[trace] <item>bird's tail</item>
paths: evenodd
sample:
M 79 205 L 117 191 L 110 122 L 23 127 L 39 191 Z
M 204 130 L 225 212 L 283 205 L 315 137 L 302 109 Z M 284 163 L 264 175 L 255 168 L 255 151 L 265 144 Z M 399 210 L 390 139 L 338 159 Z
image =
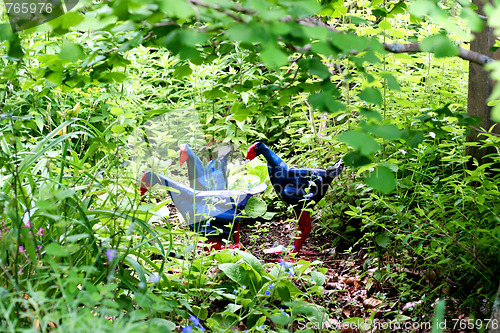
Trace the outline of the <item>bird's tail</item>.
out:
M 332 177 L 333 178 L 337 176 L 344 170 L 344 165 L 343 160 L 341 157 L 334 165 L 327 168 L 328 175 Z

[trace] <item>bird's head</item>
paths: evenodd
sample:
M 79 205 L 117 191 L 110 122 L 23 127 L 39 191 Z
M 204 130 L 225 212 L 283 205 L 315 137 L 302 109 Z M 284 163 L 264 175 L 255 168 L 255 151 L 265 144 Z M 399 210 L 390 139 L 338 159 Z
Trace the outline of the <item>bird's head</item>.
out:
M 180 164 L 181 168 L 182 166 L 188 159 L 188 155 L 187 146 L 186 144 L 182 144 L 180 147 Z
M 260 142 L 256 142 L 250 146 L 247 151 L 246 160 L 253 160 L 258 154 L 257 149 L 258 151 L 258 147 L 261 143 Z
M 142 176 L 140 188 L 141 192 L 141 196 L 143 196 L 147 191 L 150 186 L 151 188 L 151 182 L 150 184 L 151 178 L 151 173 L 149 172 L 145 172 L 143 176 Z

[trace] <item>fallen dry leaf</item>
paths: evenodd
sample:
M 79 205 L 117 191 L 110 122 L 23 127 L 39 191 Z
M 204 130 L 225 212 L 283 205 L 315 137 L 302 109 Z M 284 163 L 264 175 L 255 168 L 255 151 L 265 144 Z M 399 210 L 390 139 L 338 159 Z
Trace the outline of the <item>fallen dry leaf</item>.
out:
M 339 282 L 349 285 L 354 284 L 354 282 L 358 283 L 359 286 L 359 279 L 352 277 L 343 277 L 339 279 Z
M 377 307 L 383 303 L 384 302 L 380 300 L 372 297 L 369 298 L 364 300 L 363 305 L 367 308 L 373 308 Z
M 355 290 L 356 290 L 362 287 L 360 283 L 358 283 L 359 279 L 358 281 L 354 280 L 353 283 Z
M 420 300 L 419 301 L 409 302 L 403 305 L 402 310 L 403 313 L 408 313 L 414 309 L 416 307 L 424 301 Z

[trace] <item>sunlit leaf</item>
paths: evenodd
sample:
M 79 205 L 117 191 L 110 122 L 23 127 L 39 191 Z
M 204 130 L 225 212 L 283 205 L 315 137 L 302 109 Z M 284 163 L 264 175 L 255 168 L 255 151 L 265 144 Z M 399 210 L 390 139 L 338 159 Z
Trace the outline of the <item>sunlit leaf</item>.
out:
M 116 116 L 118 116 L 122 114 L 123 114 L 123 110 L 120 108 L 115 106 L 111 108 L 110 113 Z
M 111 127 L 111 131 L 115 133 L 122 133 L 124 131 L 124 127 L 122 125 L 118 124 L 115 125 Z
M 248 216 L 252 218 L 256 218 L 264 215 L 267 210 L 267 204 L 261 199 L 257 197 L 251 197 L 248 201 L 245 207 L 245 211 Z

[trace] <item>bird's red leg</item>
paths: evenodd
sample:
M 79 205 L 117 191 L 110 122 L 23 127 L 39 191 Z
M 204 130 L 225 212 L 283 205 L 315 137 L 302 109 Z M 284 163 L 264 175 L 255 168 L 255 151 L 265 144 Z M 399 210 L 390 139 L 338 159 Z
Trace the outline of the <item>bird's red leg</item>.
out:
M 308 255 L 317 255 L 317 253 L 305 251 L 300 251 L 307 238 L 312 228 L 312 222 L 310 214 L 308 211 L 303 211 L 299 213 L 299 219 L 298 224 L 299 238 L 295 239 L 293 253 L 298 253 Z
M 205 246 L 205 251 L 210 252 L 213 250 L 219 251 L 220 250 L 224 247 L 223 246 L 221 239 L 217 237 L 208 237 L 208 239 Z
M 147 176 L 148 175 L 144 174 L 141 180 L 141 186 L 140 188 L 141 192 L 141 196 L 142 196 L 146 193 L 148 189 L 151 185 L 150 184 L 147 180 Z
M 233 235 L 234 244 L 230 245 L 224 248 L 233 249 L 239 249 L 243 247 L 244 246 L 240 243 L 239 228 L 239 223 L 238 223 L 234 232 Z
M 241 241 L 238 240 L 240 239 L 239 234 L 239 222 L 236 227 L 236 229 L 234 233 L 233 234 L 234 243 L 237 244 Z

